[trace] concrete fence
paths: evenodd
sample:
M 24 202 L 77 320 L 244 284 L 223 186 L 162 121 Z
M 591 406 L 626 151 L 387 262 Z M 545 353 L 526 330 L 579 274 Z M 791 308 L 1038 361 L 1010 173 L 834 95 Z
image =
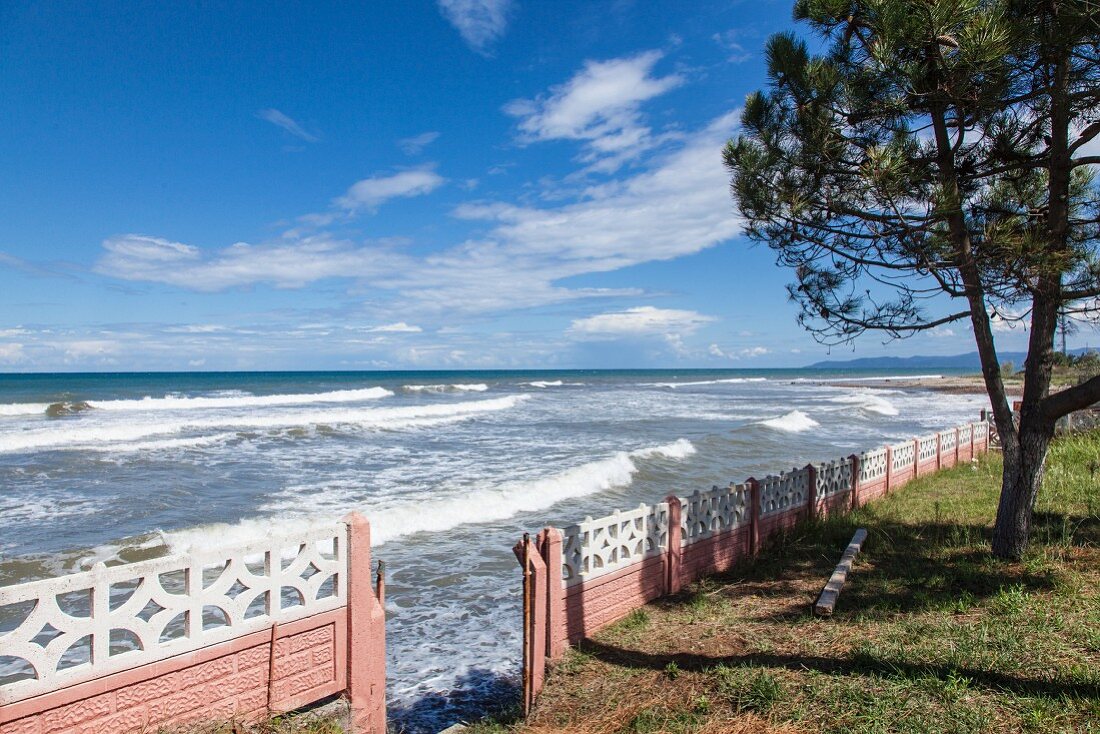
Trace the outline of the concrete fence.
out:
M 385 639 L 382 582 L 371 579 L 370 528 L 365 518 L 353 513 L 337 524 L 241 545 L 113 566 L 98 564 L 89 571 L 0 588 L 0 662 L 18 671 L 0 680 L 0 734 L 111 733 L 145 731 L 199 720 L 256 719 L 342 693 L 348 698 L 355 730 L 375 734 L 385 733 Z
M 687 497 L 669 496 L 663 501 L 561 528 L 546 527 L 533 538 L 527 535 L 513 548 L 524 572 L 523 704 L 529 710 L 541 688 L 547 664 L 560 657 L 567 646 L 626 616 L 632 611 L 657 598 L 678 592 L 683 586 L 705 576 L 728 569 L 739 559 L 755 556 L 772 535 L 806 518 L 849 510 L 881 496 L 919 476 L 966 461 L 989 449 L 989 426 L 985 421 L 964 425 L 846 457 L 706 491 L 697 491 Z

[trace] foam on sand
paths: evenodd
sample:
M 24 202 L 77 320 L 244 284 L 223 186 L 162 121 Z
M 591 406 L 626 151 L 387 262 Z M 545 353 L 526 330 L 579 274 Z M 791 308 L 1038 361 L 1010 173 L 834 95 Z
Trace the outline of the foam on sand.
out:
M 794 410 L 782 416 L 762 421 L 759 424 L 776 430 L 793 433 L 805 431 L 819 426 L 819 423 L 811 418 L 805 413 L 799 410 Z

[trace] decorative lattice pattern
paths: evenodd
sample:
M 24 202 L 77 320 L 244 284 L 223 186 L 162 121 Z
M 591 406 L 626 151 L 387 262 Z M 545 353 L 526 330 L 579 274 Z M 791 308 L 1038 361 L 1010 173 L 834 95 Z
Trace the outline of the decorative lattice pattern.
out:
M 0 634 L 0 654 L 24 661 L 24 674 L 7 676 L 0 684 L 0 704 L 8 703 L 211 645 L 286 622 L 346 605 L 347 527 L 342 523 L 287 536 L 269 538 L 222 550 L 209 550 L 108 567 L 99 563 L 90 571 L 0 588 L 0 617 L 9 631 Z
M 751 493 L 747 484 L 731 484 L 726 487 L 714 487 L 708 492 L 695 491 L 690 497 L 681 498 L 682 506 L 681 522 L 682 530 L 682 541 L 684 545 L 702 540 L 724 531 L 734 529 L 748 521 Z
M 850 491 L 852 487 L 852 478 L 851 463 L 849 459 L 844 458 L 830 462 L 817 465 L 817 486 L 816 497 L 821 498 L 840 493 Z
M 985 422 L 979 422 L 972 424 L 973 436 L 975 443 L 984 443 L 989 433 L 989 424 Z
M 914 443 L 909 441 L 892 445 L 892 472 L 896 473 L 911 469 L 914 463 L 915 453 L 915 448 Z
M 807 502 L 809 487 L 809 470 L 796 468 L 788 473 L 782 473 L 777 476 L 768 476 L 760 481 L 760 488 L 761 516 L 784 511 L 791 508 L 802 506 Z
M 919 438 L 919 461 L 922 463 L 936 458 L 939 442 L 939 434 L 930 434 Z
M 959 427 L 958 440 L 960 446 L 966 445 L 968 447 L 972 440 L 973 424 L 965 424 L 960 426 Z
M 886 476 L 887 470 L 887 447 L 880 447 L 878 449 L 861 454 L 860 459 L 860 482 L 863 483 L 875 481 Z
M 943 431 L 938 434 L 939 440 L 939 447 L 941 454 L 946 453 L 952 454 L 955 452 L 957 436 L 954 429 Z
M 624 512 L 618 511 L 608 516 L 595 519 L 587 518 L 581 523 L 563 529 L 563 582 L 568 586 L 613 572 L 648 557 L 660 555 L 668 545 L 668 503 L 654 505 L 641 504 L 636 509 Z

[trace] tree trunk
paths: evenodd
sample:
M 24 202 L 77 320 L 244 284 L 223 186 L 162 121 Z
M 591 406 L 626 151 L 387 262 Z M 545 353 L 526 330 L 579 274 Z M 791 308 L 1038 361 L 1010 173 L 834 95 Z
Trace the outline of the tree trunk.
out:
M 1004 559 L 1017 560 L 1021 558 L 1027 546 L 1035 501 L 1042 481 L 1046 457 L 1053 434 L 1053 424 L 1037 426 L 1021 426 L 1017 441 L 1009 441 L 1004 444 L 1002 486 L 992 541 L 992 550 L 995 555 Z

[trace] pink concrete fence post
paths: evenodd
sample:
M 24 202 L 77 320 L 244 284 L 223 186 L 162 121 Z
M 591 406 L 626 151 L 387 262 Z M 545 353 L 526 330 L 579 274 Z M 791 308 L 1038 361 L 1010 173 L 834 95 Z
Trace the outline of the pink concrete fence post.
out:
M 919 476 L 920 454 L 920 442 L 919 438 L 914 438 L 913 441 L 914 446 L 913 467 L 913 479 L 915 479 Z M 937 447 L 938 445 L 938 438 L 937 440 Z
M 565 634 L 565 627 L 563 619 L 564 601 L 564 591 L 562 583 L 562 553 L 563 537 L 561 531 L 552 527 L 546 527 L 539 535 L 539 544 L 541 555 L 547 569 L 545 586 L 547 631 L 546 640 L 546 655 L 551 662 L 560 658 L 564 652 Z
M 749 553 L 750 557 L 756 557 L 760 549 L 760 508 L 761 498 L 759 482 L 755 478 L 751 477 L 745 481 L 750 489 L 750 519 L 749 542 Z
M 807 518 L 810 522 L 814 521 L 817 515 L 817 471 L 814 465 L 811 463 L 806 465 L 805 469 L 808 475 L 807 484 L 808 489 L 807 494 Z
M 369 734 L 386 734 L 385 685 L 385 627 L 384 608 L 377 594 L 385 592 L 381 582 L 375 591 L 371 569 L 370 524 L 361 514 L 353 512 L 345 518 L 349 531 L 348 564 L 347 695 L 351 712 L 351 726 L 353 731 Z
M 887 445 L 886 450 L 886 464 L 885 487 L 885 491 L 887 494 L 891 491 L 893 467 L 893 450 L 892 445 Z
M 674 494 L 665 498 L 668 505 L 668 525 L 667 546 L 665 556 L 667 560 L 666 565 L 666 594 L 676 594 L 681 590 L 682 556 L 682 504 L 680 498 Z
M 858 455 L 852 453 L 849 458 L 851 469 L 851 488 L 850 501 L 851 499 L 850 509 L 855 511 L 859 506 L 859 487 L 860 459 Z
M 547 567 L 536 545 L 526 533 L 523 540 L 512 549 L 523 568 L 523 654 L 522 669 L 523 673 L 522 690 L 524 716 L 530 712 L 544 681 L 546 662 L 547 638 Z

